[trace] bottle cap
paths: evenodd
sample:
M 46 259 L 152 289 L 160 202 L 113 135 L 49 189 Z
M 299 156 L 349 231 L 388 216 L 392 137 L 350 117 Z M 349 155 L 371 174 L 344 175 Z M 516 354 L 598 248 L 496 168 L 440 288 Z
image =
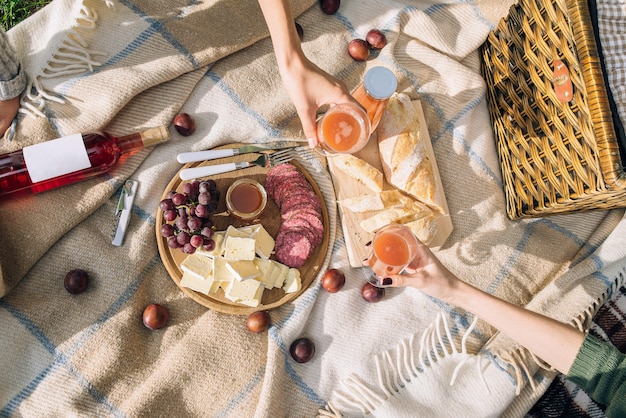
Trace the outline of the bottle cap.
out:
M 169 133 L 166 127 L 163 126 L 155 128 L 151 128 L 141 132 L 142 141 L 145 147 L 155 145 L 168 140 L 169 138 Z
M 363 85 L 366 92 L 369 96 L 375 99 L 380 100 L 389 98 L 396 90 L 397 86 L 397 80 L 393 72 L 385 67 L 377 66 L 379 67 L 374 67 L 367 71 L 364 78 Z

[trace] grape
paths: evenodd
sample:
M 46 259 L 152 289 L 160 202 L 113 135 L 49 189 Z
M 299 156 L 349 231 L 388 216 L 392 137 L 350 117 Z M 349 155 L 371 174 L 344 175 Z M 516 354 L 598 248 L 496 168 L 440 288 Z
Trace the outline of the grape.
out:
M 185 216 L 180 216 L 177 218 L 175 223 L 179 230 L 186 230 L 187 228 L 188 218 L 185 214 Z
M 201 192 L 198 196 L 198 203 L 201 205 L 206 205 L 210 203 L 211 199 L 211 194 L 208 192 Z
M 159 208 L 164 211 L 170 210 L 175 208 L 173 201 L 170 199 L 163 199 L 159 204 Z
M 163 213 L 163 218 L 168 222 L 175 220 L 178 215 L 176 210 L 168 210 Z
M 182 246 L 179 244 L 176 236 L 172 236 L 168 238 L 167 242 L 169 247 L 174 249 L 179 248 Z
M 216 245 L 215 241 L 213 239 L 209 238 L 207 239 L 205 239 L 202 248 L 207 251 L 212 251 L 215 249 Z
M 177 240 L 180 245 L 184 245 L 190 242 L 190 239 L 191 237 L 189 233 L 185 231 L 180 231 L 176 236 Z
M 208 179 L 207 181 L 206 179 L 207 186 L 208 184 L 209 191 L 213 190 L 217 190 L 217 183 L 212 179 Z
M 211 203 L 213 203 L 219 201 L 220 196 L 220 192 L 216 188 L 212 188 L 211 190 L 210 188 Z
M 307 362 L 312 359 L 315 352 L 315 346 L 311 340 L 307 338 L 299 338 L 292 343 L 290 347 L 290 353 L 292 357 L 295 361 L 299 363 L 303 363 Z
M 206 219 L 210 217 L 211 213 L 208 206 L 206 205 L 199 205 L 195 207 L 194 213 L 197 217 Z
M 207 238 L 212 238 L 214 234 L 214 232 L 213 228 L 208 226 L 204 226 L 201 230 L 201 235 Z
M 204 238 L 200 235 L 192 235 L 189 242 L 193 247 L 197 248 L 201 247 L 204 243 Z
M 199 193 L 208 193 L 210 188 L 209 189 L 209 185 L 207 181 L 201 181 L 199 185 Z
M 174 235 L 174 227 L 170 224 L 163 224 L 160 229 L 160 232 L 162 236 L 166 238 L 170 237 Z
M 187 254 L 192 254 L 196 251 L 196 247 L 195 247 L 190 243 L 186 243 L 183 247 L 183 252 Z
M 197 230 L 201 229 L 202 225 L 202 220 L 195 216 L 191 216 L 193 217 L 190 217 L 187 223 L 188 228 L 191 230 Z
M 145 308 L 143 312 L 142 317 L 143 322 L 146 327 L 152 330 L 156 330 L 161 328 L 165 326 L 169 319 L 169 310 L 165 307 L 159 304 L 154 303 L 149 305 Z
M 177 206 L 183 205 L 186 201 L 186 197 L 184 194 L 180 193 L 177 193 L 173 195 L 172 198 L 173 203 Z
M 64 282 L 64 287 L 68 292 L 73 294 L 77 294 L 81 293 L 86 290 L 89 281 L 89 277 L 87 272 L 81 269 L 75 269 L 70 271 L 65 275 Z

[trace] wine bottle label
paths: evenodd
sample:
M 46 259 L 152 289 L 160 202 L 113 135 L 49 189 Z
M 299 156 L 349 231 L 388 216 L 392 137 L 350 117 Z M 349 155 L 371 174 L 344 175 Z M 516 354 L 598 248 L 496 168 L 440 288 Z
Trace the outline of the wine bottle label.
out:
M 76 134 L 29 146 L 23 148 L 23 154 L 25 162 L 30 178 L 33 183 L 44 181 L 56 177 L 91 167 L 91 164 L 81 134 Z

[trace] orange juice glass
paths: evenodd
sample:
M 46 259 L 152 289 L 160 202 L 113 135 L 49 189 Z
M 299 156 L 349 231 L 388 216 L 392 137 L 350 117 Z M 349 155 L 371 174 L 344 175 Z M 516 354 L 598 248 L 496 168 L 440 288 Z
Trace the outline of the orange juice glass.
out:
M 385 278 L 395 274 L 400 274 L 416 256 L 418 244 L 418 240 L 408 227 L 400 224 L 389 224 L 376 232 L 371 244 L 367 263 L 373 271 L 378 285 Z
M 317 124 L 317 133 L 321 148 L 330 153 L 354 153 L 360 150 L 366 145 L 370 135 L 370 123 L 367 114 L 363 108 L 351 103 L 343 103 L 332 106 L 321 118 Z

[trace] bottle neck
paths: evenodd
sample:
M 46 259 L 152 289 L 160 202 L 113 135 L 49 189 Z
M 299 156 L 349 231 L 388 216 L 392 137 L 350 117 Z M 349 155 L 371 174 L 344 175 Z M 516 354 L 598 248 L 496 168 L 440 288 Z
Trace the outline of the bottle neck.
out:
M 167 129 L 163 126 L 158 128 L 153 128 L 117 138 L 117 142 L 122 153 L 124 153 L 143 148 L 159 144 L 168 140 L 169 136 Z

